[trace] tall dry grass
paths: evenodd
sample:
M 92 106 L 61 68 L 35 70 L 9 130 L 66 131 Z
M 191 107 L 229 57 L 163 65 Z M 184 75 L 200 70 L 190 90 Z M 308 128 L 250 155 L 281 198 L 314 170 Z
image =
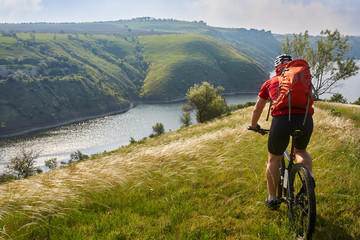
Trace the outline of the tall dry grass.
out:
M 34 224 L 39 224 L 54 216 L 65 216 L 72 211 L 77 211 L 91 201 L 97 201 L 91 198 L 92 193 L 110 191 L 121 184 L 133 189 L 141 187 L 156 189 L 158 185 L 167 186 L 180 177 L 185 181 L 198 181 L 198 175 L 204 172 L 212 173 L 237 171 L 241 173 L 238 178 L 232 179 L 218 187 L 220 190 L 236 182 L 247 182 L 251 179 L 249 185 L 262 195 L 265 189 L 265 178 L 263 174 L 266 164 L 266 137 L 246 131 L 250 121 L 252 108 L 247 108 L 236 112 L 229 116 L 209 122 L 166 134 L 155 139 L 149 139 L 143 144 L 136 144 L 124 147 L 118 150 L 84 162 L 38 175 L 27 179 L 10 182 L 0 186 L 0 198 L 1 220 L 6 221 L 15 215 L 22 216 L 23 220 L 19 229 L 3 228 L 2 235 L 9 236 L 21 228 Z M 317 194 L 322 197 L 328 195 L 330 190 L 326 185 L 332 182 L 342 184 L 344 180 L 338 179 L 338 172 L 344 165 L 344 161 L 335 159 L 333 154 L 340 154 L 338 147 L 349 146 L 353 148 L 360 148 L 360 128 L 355 128 L 353 122 L 345 118 L 331 116 L 328 111 L 316 108 L 314 118 L 315 128 L 309 150 L 314 159 L 314 171 L 315 179 L 323 179 L 317 185 Z M 351 184 L 345 187 L 358 186 L 342 195 L 347 199 L 359 189 L 360 182 L 358 173 L 352 171 L 353 161 L 349 161 L 346 171 L 349 176 L 353 178 Z M 319 210 L 329 211 L 333 204 L 329 202 L 323 203 Z M 226 201 L 232 201 L 234 197 L 238 197 L 245 194 L 254 197 L 253 193 L 239 192 Z M 259 123 L 265 128 L 269 127 L 270 123 L 265 121 L 265 113 Z M 360 149 L 344 149 L 358 154 Z M 334 161 L 333 165 L 329 165 L 329 161 Z M 359 225 L 359 220 L 354 220 Z M 350 157 L 358 158 L 349 154 Z M 354 208 L 355 214 L 358 209 Z
M 202 124 L 182 131 L 171 133 L 157 140 L 150 139 L 147 144 L 131 146 L 100 158 L 79 163 L 71 166 L 37 175 L 27 179 L 10 182 L 0 186 L 0 201 L 1 217 L 17 213 L 25 214 L 30 219 L 40 219 L 59 214 L 68 209 L 64 202 L 71 202 L 81 204 L 87 201 L 84 193 L 100 191 L 111 188 L 118 184 L 138 178 L 137 184 L 142 185 L 145 178 L 139 178 L 139 175 L 145 175 L 152 169 L 157 168 L 161 165 L 176 165 L 176 169 L 183 169 L 183 172 L 191 172 L 191 168 L 195 170 L 205 165 L 203 161 L 220 161 L 224 160 L 222 156 L 216 156 L 215 160 L 213 152 L 217 153 L 218 142 L 222 141 L 224 145 L 233 144 L 233 139 L 240 141 L 241 137 L 248 134 L 246 128 L 249 118 L 248 111 L 206 124 Z M 191 164 L 187 161 L 178 161 L 184 159 L 198 159 Z M 167 172 L 170 178 L 172 174 L 179 174 L 179 172 Z

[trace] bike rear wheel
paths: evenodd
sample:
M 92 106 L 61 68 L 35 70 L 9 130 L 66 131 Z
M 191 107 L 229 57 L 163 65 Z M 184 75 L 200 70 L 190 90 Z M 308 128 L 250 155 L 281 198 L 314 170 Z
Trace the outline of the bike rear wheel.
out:
M 290 197 L 288 207 L 289 218 L 295 232 L 296 232 L 297 236 L 303 239 L 311 239 L 313 233 L 315 229 L 316 213 L 316 205 L 314 188 L 312 178 L 307 168 L 302 164 L 295 164 L 291 170 L 289 181 L 290 181 Z

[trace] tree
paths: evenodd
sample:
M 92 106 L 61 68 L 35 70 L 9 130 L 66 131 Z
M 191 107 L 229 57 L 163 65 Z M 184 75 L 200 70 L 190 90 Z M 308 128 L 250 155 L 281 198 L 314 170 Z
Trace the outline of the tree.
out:
M 39 155 L 40 154 L 32 150 L 28 150 L 22 149 L 19 155 L 11 159 L 11 163 L 7 167 L 9 170 L 14 171 L 18 178 L 26 178 L 35 174 L 36 170 L 34 164 L 35 164 L 35 160 Z
M 360 96 L 357 101 L 353 102 L 355 103 L 353 104 L 360 105 Z
M 286 38 L 286 42 L 281 44 L 280 46 L 284 53 L 292 55 L 295 58 L 301 58 L 307 61 L 311 67 L 311 71 L 313 78 L 313 83 L 315 90 L 315 94 L 319 96 L 330 91 L 335 88 L 341 85 L 341 80 L 344 80 L 352 76 L 356 75 L 359 68 L 356 64 L 355 60 L 349 56 L 344 57 L 347 51 L 351 50 L 351 46 L 347 44 L 348 36 L 342 37 L 337 29 L 333 32 L 327 30 L 321 32 L 322 37 L 318 38 L 313 46 L 310 42 L 309 39 L 308 31 L 305 31 L 304 36 L 301 32 L 299 35 L 293 34 L 293 39 L 290 41 L 289 37 Z
M 212 85 L 207 82 L 203 82 L 201 86 L 196 84 L 188 90 L 186 95 L 187 103 L 181 107 L 184 112 L 189 112 L 196 109 L 196 118 L 199 123 L 203 123 L 204 122 L 212 119 L 221 115 L 226 112 L 226 105 L 225 100 L 221 97 L 220 93 L 224 91 L 224 88 L 220 86 L 216 88 Z
M 332 102 L 347 103 L 347 99 L 343 97 L 343 95 L 339 93 L 336 93 L 335 95 L 334 93 L 330 100 Z

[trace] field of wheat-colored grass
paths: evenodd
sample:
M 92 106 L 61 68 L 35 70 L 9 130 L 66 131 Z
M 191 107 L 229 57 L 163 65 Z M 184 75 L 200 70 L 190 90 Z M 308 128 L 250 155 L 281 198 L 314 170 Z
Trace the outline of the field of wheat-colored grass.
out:
M 111 235 L 140 238 L 151 238 L 152 231 L 157 231 L 161 238 L 207 236 L 212 239 L 220 238 L 247 239 L 267 239 L 272 235 L 285 237 L 284 232 L 288 234 L 288 228 L 280 223 L 287 217 L 285 207 L 278 213 L 274 214 L 263 207 L 263 200 L 266 195 L 265 171 L 267 152 L 266 143 L 268 138 L 247 130 L 250 120 L 252 107 L 233 113 L 210 122 L 189 127 L 140 143 L 136 143 L 73 165 L 31 177 L 27 179 L 10 182 L 0 186 L 0 202 L 2 229 L 2 236 L 11 238 L 23 234 L 24 229 L 31 232 L 49 228 L 49 219 L 76 219 L 75 214 L 84 214 L 88 206 L 98 205 L 110 212 L 114 211 L 131 212 L 134 203 L 130 203 L 122 197 L 114 202 L 110 202 L 99 195 L 114 198 L 117 190 L 121 196 L 139 197 L 144 202 L 158 202 L 155 216 L 164 226 L 154 226 L 149 213 L 130 213 L 119 218 L 115 222 L 124 218 L 135 219 L 141 216 L 142 221 L 149 223 L 141 228 L 130 220 L 126 229 L 126 223 Z M 360 222 L 357 217 L 360 213 L 360 174 L 359 167 L 360 129 L 355 127 L 353 121 L 344 117 L 332 116 L 329 111 L 316 108 L 314 118 L 315 127 L 312 139 L 308 149 L 313 158 L 314 174 L 317 184 L 316 192 L 318 208 L 317 236 L 326 234 L 328 238 L 348 239 L 360 237 Z M 73 227 L 88 226 L 91 230 L 89 236 L 94 236 L 94 227 L 89 219 L 86 224 L 73 222 L 74 226 L 68 226 L 69 232 Z M 178 198 L 178 205 L 189 203 L 189 207 L 171 206 L 171 199 Z M 260 122 L 261 127 L 268 128 L 270 123 L 265 121 L 265 113 Z M 87 217 L 103 219 L 108 216 L 94 214 Z M 95 233 L 105 238 L 114 238 L 104 233 Z M 124 206 L 117 206 L 116 201 L 124 201 Z M 338 227 L 334 222 L 343 225 Z M 136 230 L 128 230 L 131 226 Z M 147 232 L 142 228 L 151 229 Z

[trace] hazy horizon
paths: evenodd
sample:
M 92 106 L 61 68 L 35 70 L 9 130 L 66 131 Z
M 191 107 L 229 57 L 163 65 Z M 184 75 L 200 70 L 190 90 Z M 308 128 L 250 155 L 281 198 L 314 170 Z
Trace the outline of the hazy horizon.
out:
M 139 17 L 152 17 L 158 19 L 172 19 L 190 21 L 203 21 L 211 26 L 218 27 L 256 29 L 270 31 L 274 33 L 284 34 L 289 33 L 299 33 L 308 30 L 311 35 L 319 35 L 321 30 L 339 30 L 341 34 L 350 35 L 360 35 L 360 29 L 357 24 L 360 20 L 360 1 L 352 0 L 345 1 L 335 0 L 212 0 L 184 0 L 180 1 L 170 0 L 155 0 L 151 1 L 141 0 L 128 1 L 122 0 L 106 0 L 100 1 L 92 0 L 0 0 L 0 23 L 14 23 L 47 22 L 51 23 L 74 22 L 89 22 L 123 20 Z

